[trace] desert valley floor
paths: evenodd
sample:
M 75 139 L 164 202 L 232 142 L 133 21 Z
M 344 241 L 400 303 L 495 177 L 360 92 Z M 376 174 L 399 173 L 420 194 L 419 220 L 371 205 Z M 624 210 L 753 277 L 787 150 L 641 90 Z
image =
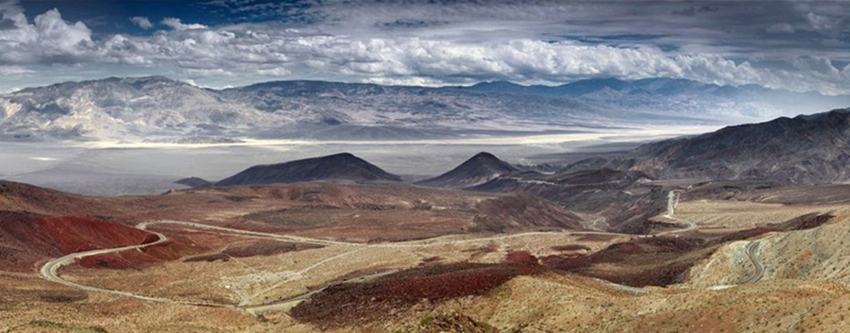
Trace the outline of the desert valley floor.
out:
M 696 183 L 683 191 L 672 218 L 659 213 L 645 235 L 594 231 L 585 219 L 552 203 L 522 194 L 501 194 L 430 188 L 401 184 L 346 184 L 325 182 L 180 190 L 153 196 L 101 197 L 76 196 L 7 181 L 0 186 L 3 227 L 2 318 L 2 332 L 130 332 L 403 331 L 463 327 L 472 331 L 579 332 L 659 331 L 664 332 L 724 332 L 737 331 L 846 332 L 850 318 L 850 185 L 758 188 L 737 182 Z M 126 246 L 133 248 L 79 257 L 45 270 L 42 266 L 67 254 Z M 46 280 L 52 269 L 59 283 Z

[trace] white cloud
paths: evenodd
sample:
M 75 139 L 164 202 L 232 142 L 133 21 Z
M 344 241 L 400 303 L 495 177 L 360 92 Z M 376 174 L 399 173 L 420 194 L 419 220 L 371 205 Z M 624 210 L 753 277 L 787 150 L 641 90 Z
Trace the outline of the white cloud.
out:
M 263 69 L 257 70 L 257 74 L 264 76 L 281 77 L 285 77 L 291 75 L 292 73 L 291 71 L 284 68 L 276 67 L 278 68 Z
M 141 28 L 146 30 L 149 29 L 153 28 L 153 25 L 151 21 L 146 17 L 137 17 L 139 16 L 130 18 L 131 23 L 132 22 Z
M 233 76 L 234 74 L 227 70 L 220 68 L 198 69 L 188 68 L 183 71 L 193 76 L 202 77 L 222 77 Z
M 11 18 L 15 25 L 15 29 L 8 29 L 0 30 L 0 55 L 0 64 L 21 64 L 46 62 L 61 63 L 73 63 L 85 58 L 94 46 L 91 37 L 92 32 L 84 23 L 78 22 L 71 24 L 63 20 L 58 10 L 52 9 L 40 15 L 36 16 L 32 24 L 29 23 L 23 13 L 14 14 Z
M 792 64 L 794 68 L 812 73 L 817 73 L 829 76 L 837 75 L 841 72 L 837 68 L 836 69 L 829 58 L 807 56 L 805 57 L 800 57 L 793 60 Z
M 176 18 L 166 18 L 162 20 L 162 24 L 170 27 L 175 30 L 180 31 L 195 29 L 204 29 L 208 28 L 204 25 L 198 24 L 183 24 L 180 19 Z
M 374 77 L 363 80 L 364 83 L 371 83 L 383 85 L 394 85 L 417 86 L 422 86 L 435 87 L 444 86 L 445 82 L 428 78 L 414 77 L 400 78 L 378 77 Z
M 828 17 L 809 12 L 805 16 L 811 26 L 814 30 L 821 31 L 831 31 L 836 27 L 837 23 L 832 19 Z

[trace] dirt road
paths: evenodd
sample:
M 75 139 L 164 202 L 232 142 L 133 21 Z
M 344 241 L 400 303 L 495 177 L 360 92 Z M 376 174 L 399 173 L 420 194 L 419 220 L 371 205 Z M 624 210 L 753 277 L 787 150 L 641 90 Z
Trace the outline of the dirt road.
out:
M 754 271 L 752 273 L 742 284 L 754 283 L 760 280 L 763 276 L 765 268 L 758 260 L 756 257 L 756 252 L 758 251 L 759 241 L 753 241 L 748 243 L 746 247 L 746 254 L 752 263 L 754 267 Z

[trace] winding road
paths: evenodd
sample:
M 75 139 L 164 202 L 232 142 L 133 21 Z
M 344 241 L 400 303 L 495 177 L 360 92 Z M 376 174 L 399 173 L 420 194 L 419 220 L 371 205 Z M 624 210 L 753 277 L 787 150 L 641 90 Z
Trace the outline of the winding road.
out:
M 99 288 L 83 285 L 62 279 L 56 275 L 59 268 L 74 263 L 76 259 L 97 255 L 144 248 L 162 243 L 168 240 L 166 236 L 157 232 L 152 232 L 159 237 L 156 241 L 149 243 L 109 249 L 104 249 L 87 251 L 69 254 L 65 256 L 51 260 L 41 267 L 40 272 L 43 277 L 50 281 L 76 288 L 84 290 L 102 292 L 136 298 L 149 301 L 164 302 L 170 302 L 170 300 L 160 298 L 141 296 L 126 292 Z
M 161 224 L 169 224 L 204 230 L 213 230 L 262 238 L 327 246 L 336 246 L 351 247 L 351 250 L 342 253 L 333 257 L 326 258 L 298 272 L 302 274 L 323 264 L 368 248 L 416 248 L 484 242 L 517 238 L 530 236 L 553 235 L 599 235 L 641 237 L 649 237 L 653 235 L 639 235 L 592 231 L 586 231 L 566 232 L 562 231 L 546 232 L 530 232 L 471 239 L 439 240 L 448 236 L 443 236 L 429 239 L 394 243 L 369 244 L 345 242 L 298 236 L 275 234 L 223 227 L 183 221 L 162 220 L 144 222 L 137 224 L 136 228 L 150 232 L 158 236 L 158 240 L 150 243 L 107 249 L 102 249 L 73 253 L 49 261 L 41 267 L 40 274 L 47 280 L 83 290 L 110 294 L 134 298 L 147 301 L 202 306 L 230 308 L 246 310 L 253 313 L 259 312 L 272 306 L 304 299 L 323 289 L 316 290 L 281 301 L 258 305 L 247 305 L 249 301 L 264 291 L 271 290 L 279 285 L 275 284 L 237 305 L 181 301 L 158 297 L 145 296 L 123 291 L 107 289 L 84 285 L 63 279 L 58 276 L 58 271 L 61 267 L 73 264 L 76 260 L 91 256 L 113 253 L 130 250 L 137 250 L 163 243 L 168 239 L 164 234 L 148 230 L 149 226 Z M 389 274 L 396 271 L 392 270 L 353 278 L 345 282 L 354 282 Z M 689 225 L 686 229 L 664 232 L 657 235 L 688 231 L 696 228 L 696 224 L 685 222 Z
M 751 275 L 747 277 L 747 278 L 742 284 L 754 283 L 760 280 L 763 276 L 765 268 L 764 265 L 757 260 L 756 255 L 760 242 L 758 241 L 752 241 L 748 243 L 745 249 L 746 254 L 754 266 L 754 270 Z
M 167 237 L 161 233 L 155 232 L 151 232 L 158 236 L 158 240 L 149 243 L 108 249 L 93 250 L 69 254 L 49 261 L 41 267 L 40 272 L 45 279 L 67 286 L 83 290 L 106 293 L 134 298 L 147 301 L 180 304 L 220 307 L 234 307 L 230 305 L 210 303 L 179 301 L 165 298 L 144 296 L 122 291 L 101 288 L 84 285 L 63 279 L 57 276 L 59 268 L 73 263 L 78 259 L 91 256 L 118 252 L 130 250 L 137 250 L 162 243 L 166 241 Z

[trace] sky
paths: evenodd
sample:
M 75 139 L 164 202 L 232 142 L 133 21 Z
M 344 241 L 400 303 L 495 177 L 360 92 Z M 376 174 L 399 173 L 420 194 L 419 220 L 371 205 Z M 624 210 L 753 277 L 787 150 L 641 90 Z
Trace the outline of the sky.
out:
M 484 81 L 504 80 L 522 84 L 556 85 L 591 78 L 616 78 L 629 80 L 654 77 L 681 78 L 724 85 L 754 84 L 793 91 L 816 91 L 827 95 L 850 94 L 850 1 L 732 1 L 722 2 L 664 1 L 577 2 L 569 1 L 273 1 L 245 0 L 161 1 L 0 1 L 0 93 L 60 82 L 127 76 L 162 75 L 205 87 L 222 88 L 276 80 L 319 80 L 433 86 L 473 84 Z

